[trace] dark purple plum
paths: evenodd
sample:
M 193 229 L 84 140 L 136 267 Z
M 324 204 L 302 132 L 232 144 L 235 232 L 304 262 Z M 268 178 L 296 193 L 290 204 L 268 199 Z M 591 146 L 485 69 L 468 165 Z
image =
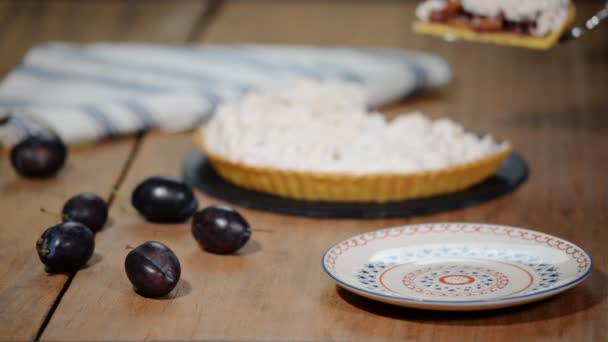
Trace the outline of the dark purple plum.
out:
M 68 150 L 66 145 L 56 136 L 37 136 L 31 135 L 24 139 L 12 148 L 10 156 L 11 162 L 14 168 L 19 175 L 28 178 L 47 178 L 55 175 L 64 164 Z
M 155 176 L 146 179 L 136 187 L 132 194 L 131 202 L 138 212 L 151 222 L 168 223 L 182 222 L 191 217 L 198 208 L 198 202 L 191 188 L 180 180 L 169 177 L 159 176 Z
M 245 245 L 249 240 L 251 236 L 251 230 L 247 221 L 236 211 L 230 207 L 217 205 L 208 207 L 194 214 L 192 222 L 192 233 L 194 237 L 204 250 L 218 254 L 228 254 L 233 253 Z
M 95 194 L 91 193 L 81 193 L 70 198 L 64 205 L 62 212 L 63 221 L 73 221 L 82 223 L 94 232 L 96 232 L 102 228 L 107 220 L 108 212 L 108 208 L 106 203 L 102 198 Z
M 174 252 L 162 243 L 154 241 L 148 241 L 133 249 L 127 256 L 125 262 L 125 270 L 128 277 L 137 292 L 146 297 L 160 297 L 166 295 L 174 289 L 180 278 L 181 272 L 180 262 Z
M 87 263 L 93 254 L 95 245 L 93 232 L 83 224 L 76 222 L 65 222 L 48 228 L 36 242 L 36 248 L 39 258 L 46 266 L 47 273 L 60 273 L 76 271 Z

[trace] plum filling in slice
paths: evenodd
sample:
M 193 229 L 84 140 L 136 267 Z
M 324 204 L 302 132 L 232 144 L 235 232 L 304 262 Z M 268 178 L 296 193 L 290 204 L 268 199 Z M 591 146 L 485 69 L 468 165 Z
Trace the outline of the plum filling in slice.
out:
M 456 27 L 461 27 L 480 32 L 507 32 L 526 35 L 531 35 L 532 29 L 535 27 L 536 23 L 532 21 L 513 22 L 505 19 L 504 15 L 500 14 L 495 17 L 480 16 L 470 12 L 463 8 L 458 0 L 449 0 L 445 8 L 439 10 L 435 10 L 430 13 L 429 20 L 436 23 L 441 23 Z

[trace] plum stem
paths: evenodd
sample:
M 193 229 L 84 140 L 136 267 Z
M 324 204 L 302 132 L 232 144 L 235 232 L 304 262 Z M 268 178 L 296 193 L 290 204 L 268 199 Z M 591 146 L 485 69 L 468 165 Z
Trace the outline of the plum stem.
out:
M 125 247 L 126 250 L 131 250 L 135 248 L 131 245 L 129 244 L 128 243 Z
M 44 255 L 48 254 L 49 252 L 50 254 L 50 250 L 46 249 L 40 249 L 39 252 L 39 254 Z
M 68 219 L 68 216 L 58 212 L 48 210 L 44 208 L 40 208 L 40 211 L 43 213 L 58 217 L 63 219 L 66 220 Z

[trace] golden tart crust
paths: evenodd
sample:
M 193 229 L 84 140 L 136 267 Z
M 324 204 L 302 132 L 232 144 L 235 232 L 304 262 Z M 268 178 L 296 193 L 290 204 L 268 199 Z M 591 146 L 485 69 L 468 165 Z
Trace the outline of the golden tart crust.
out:
M 211 152 L 206 148 L 203 137 L 203 128 L 201 127 L 194 133 L 194 141 L 210 162 L 215 171 L 222 177 L 232 183 L 247 189 L 263 192 L 269 194 L 298 200 L 315 201 L 348 202 L 385 202 L 426 197 L 460 191 L 481 182 L 494 174 L 512 150 L 510 144 L 498 152 L 478 160 L 442 169 L 415 173 L 384 173 L 366 174 L 332 173 L 300 171 L 253 166 L 231 161 Z

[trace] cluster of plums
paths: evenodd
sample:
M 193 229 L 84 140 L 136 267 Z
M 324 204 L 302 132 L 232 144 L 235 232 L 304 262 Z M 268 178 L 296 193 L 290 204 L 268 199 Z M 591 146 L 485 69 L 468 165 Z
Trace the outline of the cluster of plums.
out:
M 165 223 L 183 222 L 192 217 L 192 234 L 203 249 L 212 253 L 223 254 L 233 253 L 246 244 L 251 235 L 249 224 L 238 212 L 226 206 L 211 206 L 197 212 L 199 204 L 192 190 L 185 184 L 177 179 L 156 176 L 146 179 L 134 189 L 131 199 L 132 204 L 143 217 L 152 222 Z M 45 265 L 48 272 L 54 273 L 75 272 L 87 263 L 93 254 L 95 245 L 94 235 L 106 222 L 109 208 L 103 199 L 93 193 L 83 193 L 70 198 L 64 205 L 61 216 L 63 222 L 47 229 L 37 241 L 36 248 L 40 259 Z M 127 275 L 138 293 L 151 297 L 162 296 L 170 292 L 180 279 L 181 269 L 178 258 L 168 247 L 159 242 L 151 241 L 141 245 L 131 251 L 124 262 Z M 64 165 L 69 149 L 56 134 L 50 133 L 43 135 L 28 135 L 11 149 L 10 160 L 15 170 L 20 176 L 28 178 L 46 178 L 54 176 Z
M 199 204 L 191 188 L 184 183 L 174 178 L 154 176 L 145 180 L 132 191 L 131 203 L 139 213 L 149 221 L 161 223 L 172 223 L 183 222 L 192 217 L 192 234 L 203 249 L 209 252 L 219 254 L 230 254 L 244 246 L 250 238 L 251 232 L 249 224 L 237 211 L 225 206 L 211 206 L 197 212 Z M 64 206 L 63 215 L 64 222 L 46 230 L 36 244 L 40 260 L 46 265 L 48 272 L 73 272 L 85 265 L 94 252 L 94 232 L 102 228 L 107 218 L 107 204 L 95 194 L 81 194 L 70 199 Z M 181 268 L 178 258 L 173 251 L 160 242 L 149 241 L 131 250 L 125 259 L 125 272 L 137 292 L 146 297 L 164 296 L 173 290 L 180 278 Z
M 183 222 L 192 217 L 192 233 L 194 237 L 204 250 L 218 254 L 229 254 L 235 252 L 246 244 L 251 235 L 251 230 L 247 221 L 236 211 L 230 207 L 217 205 L 207 207 L 197 212 L 198 202 L 191 188 L 179 180 L 169 177 L 154 176 L 145 180 L 134 189 L 131 199 L 132 204 L 140 214 L 150 221 L 161 223 L 174 223 Z
M 107 219 L 108 207 L 105 201 L 97 195 L 90 193 L 83 193 L 72 197 L 65 203 L 62 212 L 62 222 L 47 229 L 37 241 L 36 247 L 40 260 L 46 265 L 47 271 L 55 273 L 60 272 L 72 272 L 85 265 L 93 254 L 95 245 L 94 238 L 94 233 L 103 227 Z
M 224 206 L 211 206 L 197 212 L 199 204 L 192 190 L 184 183 L 176 179 L 156 176 L 146 179 L 134 189 L 131 199 L 132 204 L 143 217 L 152 222 L 165 223 L 183 222 L 192 217 L 192 234 L 203 249 L 212 253 L 223 254 L 232 253 L 244 246 L 250 238 L 251 232 L 248 222 L 235 210 Z M 36 243 L 36 249 L 40 259 L 45 265 L 48 272 L 54 273 L 75 272 L 87 263 L 93 254 L 95 245 L 94 235 L 106 222 L 109 208 L 103 199 L 93 193 L 83 193 L 70 198 L 64 205 L 61 216 L 63 222 L 46 229 Z M 128 277 L 138 292 L 145 296 L 155 297 L 167 294 L 175 287 L 180 278 L 181 270 L 178 258 L 168 247 L 159 242 L 151 241 L 138 246 L 129 253 L 125 261 L 125 269 Z M 20 176 L 28 178 L 46 178 L 54 176 L 64 165 L 69 149 L 56 134 L 49 132 L 45 134 L 27 136 L 11 149 L 10 160 L 15 170 Z
M 229 207 L 223 206 L 210 206 L 197 212 L 199 204 L 193 192 L 189 186 L 175 178 L 155 176 L 145 180 L 134 189 L 131 199 L 132 204 L 140 214 L 150 221 L 161 223 L 172 223 L 183 222 L 192 217 L 192 234 L 201 247 L 208 252 L 219 254 L 229 254 L 235 252 L 247 243 L 251 235 L 251 230 L 247 221 L 236 211 Z M 125 269 L 128 277 L 137 292 L 147 297 L 156 297 L 165 295 L 173 290 L 180 278 L 181 268 L 178 258 L 168 247 L 158 241 L 149 241 L 132 250 L 127 256 L 125 263 Z

